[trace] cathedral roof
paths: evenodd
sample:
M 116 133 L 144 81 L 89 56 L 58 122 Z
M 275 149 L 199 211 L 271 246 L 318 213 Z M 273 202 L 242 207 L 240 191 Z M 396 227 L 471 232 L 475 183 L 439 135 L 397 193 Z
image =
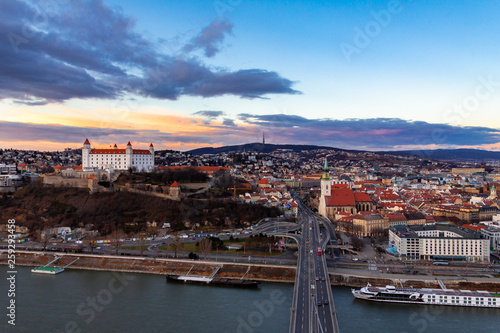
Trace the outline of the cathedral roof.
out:
M 340 189 L 332 190 L 330 196 L 325 196 L 325 200 L 326 206 L 355 206 L 355 202 L 356 203 L 354 194 L 352 190 L 347 188 L 342 188 Z

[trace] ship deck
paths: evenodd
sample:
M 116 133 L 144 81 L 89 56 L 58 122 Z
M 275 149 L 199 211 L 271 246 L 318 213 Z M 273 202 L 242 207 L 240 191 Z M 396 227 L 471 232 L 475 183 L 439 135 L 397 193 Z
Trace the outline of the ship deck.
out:
M 441 289 L 429 289 L 425 288 L 421 289 L 407 288 L 395 288 L 395 292 L 411 293 L 432 294 L 432 295 L 437 294 L 447 296 L 458 296 L 481 297 L 493 297 L 500 298 L 500 292 L 477 291 L 463 290 Z M 367 287 L 368 291 L 373 292 L 379 292 L 390 293 L 391 291 L 384 288 L 372 287 Z

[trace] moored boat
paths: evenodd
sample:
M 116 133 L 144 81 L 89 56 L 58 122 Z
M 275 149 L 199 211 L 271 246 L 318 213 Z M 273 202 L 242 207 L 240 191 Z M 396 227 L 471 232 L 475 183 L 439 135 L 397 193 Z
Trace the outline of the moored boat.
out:
M 172 275 L 166 275 L 167 281 L 172 282 L 177 282 L 191 284 L 204 285 L 221 286 L 234 287 L 251 288 L 255 288 L 259 286 L 260 282 L 258 281 L 254 281 L 241 279 L 223 278 L 218 278 L 204 277 L 194 276 Z
M 369 284 L 367 286 L 358 290 L 352 288 L 352 294 L 358 299 L 382 302 L 410 303 L 417 304 L 441 305 L 475 307 L 500 308 L 500 292 L 477 291 L 444 289 L 419 289 L 389 286 L 383 287 L 374 287 Z
M 33 273 L 43 274 L 54 275 L 60 273 L 64 271 L 64 268 L 60 267 L 36 267 L 30 270 Z

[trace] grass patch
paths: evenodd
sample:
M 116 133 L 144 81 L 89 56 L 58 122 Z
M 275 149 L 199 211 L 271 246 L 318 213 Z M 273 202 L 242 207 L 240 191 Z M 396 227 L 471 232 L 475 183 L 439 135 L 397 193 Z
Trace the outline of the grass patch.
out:
M 141 250 L 141 247 L 143 251 L 146 251 L 147 250 L 149 246 L 145 245 L 141 245 L 143 246 L 128 246 L 120 247 L 121 249 L 136 250 Z

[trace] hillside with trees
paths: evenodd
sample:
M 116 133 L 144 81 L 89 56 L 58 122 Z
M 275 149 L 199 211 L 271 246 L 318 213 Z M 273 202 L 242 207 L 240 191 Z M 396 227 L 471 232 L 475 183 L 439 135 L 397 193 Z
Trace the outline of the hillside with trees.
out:
M 72 188 L 56 188 L 37 185 L 18 190 L 12 197 L 3 196 L 0 202 L 0 216 L 3 220 L 15 218 L 18 226 L 26 226 L 33 232 L 55 227 L 66 226 L 73 228 L 91 225 L 103 235 L 107 235 L 119 230 L 129 233 L 139 232 L 145 230 L 147 222 L 156 221 L 160 227 L 165 222 L 170 223 L 173 230 L 180 230 L 190 228 L 197 225 L 201 226 L 205 225 L 238 228 L 266 217 L 275 217 L 279 215 L 279 209 L 249 204 L 242 204 L 231 201 L 186 199 L 179 201 L 168 200 L 124 191 L 89 194 L 88 190 Z

